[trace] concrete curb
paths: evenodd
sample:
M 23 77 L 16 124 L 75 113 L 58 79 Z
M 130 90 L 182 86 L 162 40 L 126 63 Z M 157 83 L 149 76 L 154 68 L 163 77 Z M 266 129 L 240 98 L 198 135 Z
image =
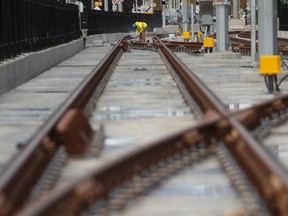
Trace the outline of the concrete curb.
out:
M 41 51 L 24 54 L 18 57 L 5 61 L 0 64 L 0 95 L 16 87 L 38 75 L 54 66 L 63 61 L 73 56 L 85 48 L 82 37 L 81 39 L 75 40 L 69 43 L 46 49 Z

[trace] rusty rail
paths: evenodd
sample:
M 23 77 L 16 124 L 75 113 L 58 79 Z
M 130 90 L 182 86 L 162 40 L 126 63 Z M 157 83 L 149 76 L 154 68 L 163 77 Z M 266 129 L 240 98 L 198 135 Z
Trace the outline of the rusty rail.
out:
M 245 55 L 249 55 L 251 54 L 250 37 L 251 37 L 250 32 L 241 32 L 235 35 L 229 35 L 229 39 L 231 42 L 232 51 L 236 52 L 240 52 L 240 53 Z M 284 38 L 278 38 L 278 52 L 283 54 L 284 56 L 288 56 L 288 40 Z M 256 49 L 258 49 L 258 44 L 256 44 Z
M 135 175 L 139 175 L 143 172 L 148 171 L 152 167 L 166 160 L 172 156 L 178 154 L 193 147 L 197 148 L 204 143 L 208 146 L 212 146 L 211 142 L 208 141 L 207 137 L 212 137 L 212 134 L 215 128 L 215 124 L 210 124 L 210 121 L 198 126 L 192 130 L 188 130 L 155 142 L 135 152 L 131 153 L 124 158 L 121 158 L 108 164 L 100 169 L 91 170 L 89 174 L 53 191 L 49 196 L 45 197 L 45 199 L 26 208 L 18 215 L 39 215 L 43 216 L 50 215 L 76 215 L 86 209 L 96 201 L 109 196 L 109 193 Z M 67 208 L 62 208 L 63 206 L 67 206 Z
M 187 89 L 205 114 L 204 122 L 195 127 L 183 131 L 154 143 L 142 149 L 130 154 L 126 157 L 110 163 L 100 169 L 93 170 L 88 174 L 77 179 L 64 186 L 57 188 L 49 194 L 43 200 L 33 203 L 22 210 L 18 215 L 75 215 L 86 209 L 97 200 L 102 198 L 106 199 L 111 191 L 129 179 L 134 175 L 150 169 L 154 165 L 166 160 L 174 155 L 181 154 L 194 148 L 198 149 L 202 146 L 213 147 L 215 140 L 224 141 L 225 145 L 243 170 L 247 177 L 257 190 L 263 200 L 266 204 L 272 215 L 288 215 L 288 180 L 286 172 L 261 146 L 252 136 L 247 130 L 255 129 L 260 123 L 262 115 L 271 116 L 287 111 L 288 103 L 287 96 L 280 97 L 275 100 L 264 103 L 247 110 L 235 113 L 229 113 L 207 88 L 203 86 L 199 79 L 189 71 L 161 41 L 156 39 L 157 46 L 170 65 L 178 74 Z M 261 113 L 254 117 L 255 112 Z
M 203 107 L 206 113 L 216 112 L 222 119 L 220 122 L 219 127 L 218 138 L 224 139 L 226 146 L 252 183 L 259 193 L 273 215 L 283 215 L 288 214 L 288 178 L 285 170 L 270 156 L 243 126 L 233 115 L 228 115 L 227 111 L 217 99 L 204 87 L 200 83 L 196 76 L 189 72 L 187 68 L 179 63 L 179 61 L 169 61 L 176 72 L 178 70 L 183 82 L 185 83 L 187 89 L 196 101 Z M 162 50 L 167 59 L 172 59 L 173 54 L 166 48 L 162 45 Z M 248 114 L 247 117 L 244 121 L 252 122 Z M 282 110 L 285 108 L 284 103 L 280 103 Z M 278 100 L 275 104 L 279 104 Z M 287 102 L 285 99 L 283 102 Z
M 201 42 L 175 42 L 169 41 L 171 42 L 164 42 L 167 47 L 171 49 L 171 50 L 175 52 L 179 51 L 183 52 L 184 51 L 188 52 L 192 52 L 196 53 L 201 52 L 201 47 L 202 49 L 203 43 Z
M 251 130 L 258 126 L 263 116 L 272 116 L 276 113 L 280 113 L 287 110 L 288 104 L 287 96 L 280 97 L 275 100 L 261 104 L 250 109 L 235 113 L 229 113 L 219 101 L 202 85 L 200 80 L 187 69 L 173 53 L 159 40 L 155 39 L 155 46 L 159 47 L 159 51 L 167 59 L 171 67 L 175 70 L 189 92 L 205 114 L 204 122 L 194 127 L 153 143 L 146 147 L 133 153 L 129 154 L 126 158 L 122 158 L 108 164 L 104 167 L 90 171 L 87 175 L 80 177 L 65 185 L 55 189 L 44 199 L 33 203 L 17 214 L 20 215 L 76 215 L 86 209 L 97 200 L 102 198 L 106 199 L 111 191 L 129 179 L 134 175 L 149 169 L 153 166 L 175 155 L 180 154 L 192 148 L 199 149 L 203 144 L 207 147 L 212 147 L 216 145 L 217 141 L 223 140 L 227 148 L 243 170 L 247 177 L 252 183 L 259 193 L 270 211 L 274 215 L 288 215 L 288 179 L 285 171 L 260 145 L 245 128 Z M 17 192 L 12 190 L 15 185 L 19 184 L 19 179 L 12 178 L 13 182 L 11 184 L 6 177 L 6 184 L 7 190 L 1 190 L 1 213 L 14 213 L 18 208 L 15 204 L 22 205 L 25 197 L 30 192 L 23 189 L 17 188 L 18 193 L 21 192 L 21 201 L 16 200 Z M 55 129 L 44 135 L 45 139 L 39 138 L 45 148 L 38 146 L 35 150 L 39 151 L 40 148 L 45 153 L 50 145 L 49 139 L 54 138 L 54 134 L 58 140 Z M 25 185 L 32 186 L 38 177 L 31 173 L 27 182 L 30 184 L 24 184 L 20 182 L 21 186 Z M 40 168 L 44 168 L 47 162 L 50 158 L 43 160 L 43 164 Z M 0 177 L 0 188 L 3 188 L 3 181 Z M 31 165 L 36 161 L 30 161 L 25 163 Z M 21 163 L 18 158 L 19 168 L 22 168 Z M 63 206 L 69 206 L 69 208 L 63 208 Z M 256 111 L 259 115 L 254 115 Z M 40 157 L 45 157 L 41 153 Z M 14 172 L 11 167 L 10 172 Z M 21 175 L 20 171 L 17 177 Z
M 167 41 L 163 40 L 164 44 L 173 51 L 175 52 L 179 51 L 184 52 L 182 51 L 191 52 L 197 53 L 200 52 L 203 45 L 203 42 L 187 42 L 171 41 Z M 155 45 L 154 40 L 152 43 L 148 42 L 134 42 L 132 41 L 128 44 L 134 48 L 142 48 L 147 50 L 155 48 L 156 44 Z
M 123 41 L 129 37 L 127 36 L 114 47 L 110 52 L 98 65 L 86 79 L 73 91 L 71 95 L 43 125 L 27 143 L 23 149 L 7 167 L 3 171 L 0 177 L 0 215 L 10 215 L 22 207 L 34 186 L 55 154 L 60 145 L 64 145 L 68 153 L 77 153 L 86 151 L 91 141 L 93 140 L 95 133 L 90 126 L 87 120 L 83 110 L 98 86 L 104 77 L 106 72 L 112 68 L 115 60 L 119 59 L 123 51 L 124 47 Z M 81 133 L 86 135 L 87 139 L 84 139 Z M 70 125 L 74 122 L 77 122 L 77 124 Z

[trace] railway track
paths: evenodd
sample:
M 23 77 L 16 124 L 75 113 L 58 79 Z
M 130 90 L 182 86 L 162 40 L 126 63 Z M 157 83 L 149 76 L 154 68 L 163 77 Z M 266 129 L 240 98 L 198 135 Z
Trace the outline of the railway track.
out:
M 26 144 L 21 151 L 2 172 L 0 179 L 1 197 L 0 201 L 0 215 L 73 215 L 82 213 L 103 215 L 112 214 L 133 215 L 137 214 L 148 215 L 152 213 L 169 213 L 185 215 L 198 215 L 202 214 L 213 215 L 235 214 L 258 215 L 287 215 L 287 172 L 262 144 L 261 134 L 277 119 L 285 117 L 287 110 L 287 96 L 280 96 L 267 102 L 260 103 L 246 110 L 230 113 L 224 103 L 219 100 L 159 39 L 155 38 L 153 43 L 128 43 L 126 38 L 117 44 L 93 71 L 58 109 L 58 113 L 52 115 Z M 172 45 L 175 51 L 194 51 L 198 49 L 180 43 Z M 26 167 L 34 172 L 23 172 Z M 191 198 L 196 204 L 191 206 Z M 32 187 L 38 182 L 37 189 Z M 86 90 L 86 84 L 91 85 Z
M 251 36 L 250 32 L 242 31 L 244 32 L 240 32 L 232 33 L 229 35 L 229 39 L 231 43 L 232 51 L 237 52 L 239 52 L 243 55 L 249 55 L 251 54 L 251 50 L 250 41 Z M 288 53 L 288 43 L 287 39 L 283 38 L 278 38 L 278 49 L 279 53 L 281 53 L 285 59 L 287 59 Z M 258 40 L 258 33 L 256 36 L 256 40 Z M 257 46 L 256 49 L 258 49 Z

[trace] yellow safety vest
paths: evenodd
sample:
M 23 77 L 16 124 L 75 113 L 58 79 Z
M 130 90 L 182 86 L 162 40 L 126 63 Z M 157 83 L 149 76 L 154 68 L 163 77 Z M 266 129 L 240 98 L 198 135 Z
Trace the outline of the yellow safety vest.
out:
M 136 22 L 136 33 L 139 34 L 146 28 L 147 28 L 148 24 L 147 26 L 147 23 L 143 22 Z

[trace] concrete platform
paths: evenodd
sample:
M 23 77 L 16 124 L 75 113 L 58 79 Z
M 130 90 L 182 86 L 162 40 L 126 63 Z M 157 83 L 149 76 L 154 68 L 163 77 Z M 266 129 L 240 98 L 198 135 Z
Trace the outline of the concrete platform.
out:
M 178 52 L 176 54 L 187 66 L 192 71 L 211 89 L 214 94 L 218 96 L 223 103 L 231 110 L 243 109 L 272 98 L 276 95 L 281 94 L 288 94 L 288 82 L 284 81 L 280 86 L 281 92 L 275 92 L 275 94 L 269 93 L 264 82 L 264 77 L 259 75 L 259 71 L 258 67 L 253 67 L 252 65 L 250 56 L 241 56 L 241 58 L 223 58 L 219 53 L 205 54 L 196 54 L 192 55 L 187 53 Z M 284 73 L 278 77 L 279 79 L 288 73 L 284 71 Z M 238 54 L 230 53 L 231 56 Z M 228 53 L 224 55 L 230 55 Z M 218 58 L 219 55 L 222 58 Z
M 225 59 L 223 60 L 228 59 L 239 59 L 241 58 L 241 54 L 239 53 L 235 53 L 228 51 L 226 52 L 216 52 L 204 54 L 204 58 L 209 59 Z

